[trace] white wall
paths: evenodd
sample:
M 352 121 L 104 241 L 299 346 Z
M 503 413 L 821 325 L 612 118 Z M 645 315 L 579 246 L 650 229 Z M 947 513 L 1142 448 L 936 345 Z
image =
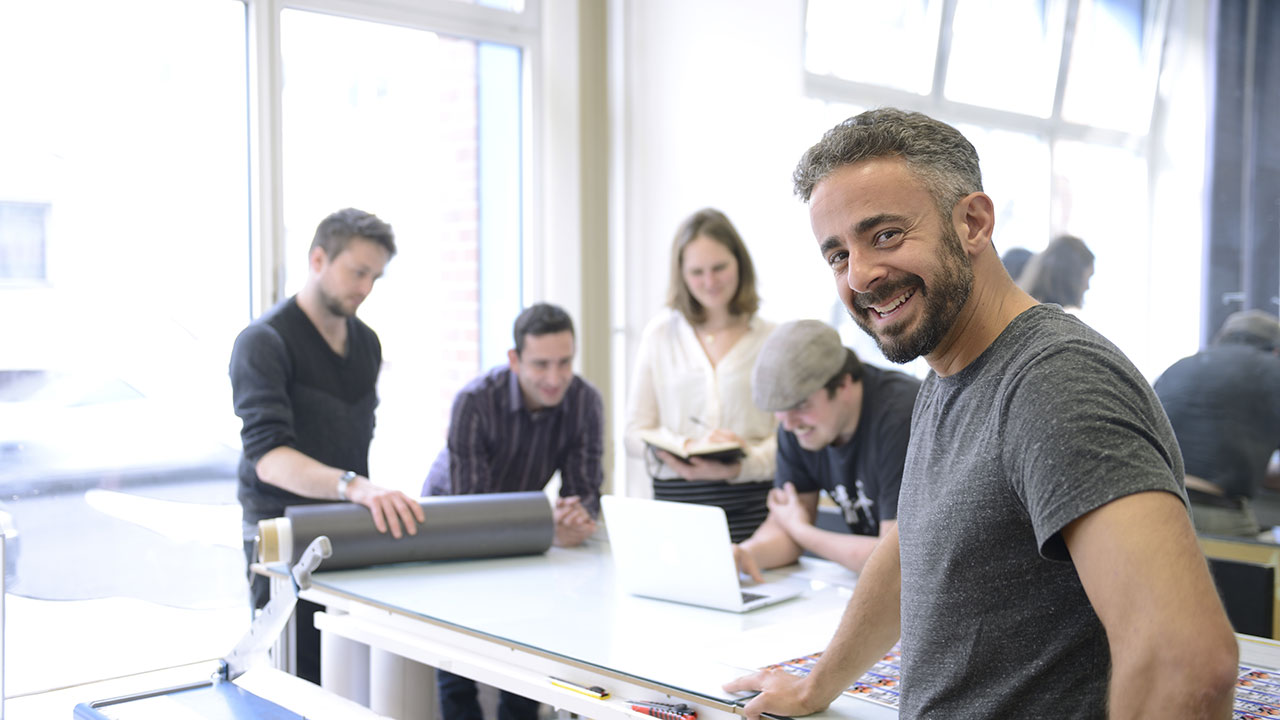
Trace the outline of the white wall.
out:
M 744 237 L 757 269 L 763 317 L 777 321 L 803 317 L 827 318 L 834 293 L 809 229 L 806 207 L 792 194 L 790 176 L 798 157 L 830 122 L 805 122 L 800 48 L 803 38 L 803 3 L 799 0 L 645 0 L 620 3 L 623 51 L 622 125 L 619 199 L 623 204 L 621 256 L 613 258 L 615 279 L 624 283 L 614 300 L 622 305 L 623 358 L 631 358 L 644 323 L 664 306 L 671 241 L 679 222 L 699 208 L 712 205 L 726 213 Z M 619 435 L 628 377 L 615 380 L 615 435 Z M 642 491 L 643 468 L 636 462 L 628 463 L 629 492 Z M 630 360 L 614 364 L 630 373 Z
M 624 256 L 626 280 L 625 311 L 628 340 L 633 344 L 645 322 L 664 305 L 671 239 L 678 224 L 696 209 L 709 205 L 724 211 L 740 230 L 756 263 L 764 317 L 780 321 L 800 316 L 825 317 L 833 294 L 808 226 L 807 208 L 791 193 L 790 175 L 800 155 L 831 122 L 806 120 L 800 49 L 803 37 L 803 3 L 798 0 L 649 0 L 624 4 L 627 134 L 621 140 L 626 150 L 622 197 L 626 205 Z

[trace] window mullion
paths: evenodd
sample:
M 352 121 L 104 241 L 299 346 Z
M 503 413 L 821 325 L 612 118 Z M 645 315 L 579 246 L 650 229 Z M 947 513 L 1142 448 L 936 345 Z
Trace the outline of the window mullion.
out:
M 252 241 L 251 284 L 253 316 L 260 314 L 282 299 L 285 285 L 282 168 L 282 96 L 283 80 L 280 35 L 280 4 L 278 0 L 248 0 L 249 133 Z
M 934 74 L 931 95 L 935 102 L 940 104 L 945 102 L 945 87 L 950 57 L 953 32 L 952 28 L 956 7 L 959 0 L 943 0 L 942 15 L 939 27 Z
M 1079 8 L 1079 0 L 1068 0 L 1067 8 L 1065 13 L 1062 37 L 1062 43 L 1052 110 L 1050 117 L 1056 122 L 1062 121 L 1062 113 L 1075 37 L 1076 26 Z

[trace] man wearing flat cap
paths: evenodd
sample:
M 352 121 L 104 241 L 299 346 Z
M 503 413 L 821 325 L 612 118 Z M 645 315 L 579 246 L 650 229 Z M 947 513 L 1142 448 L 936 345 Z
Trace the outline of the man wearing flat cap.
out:
M 1260 528 L 1250 502 L 1267 476 L 1270 458 L 1280 442 L 1280 319 L 1257 309 L 1229 315 L 1209 348 L 1173 364 L 1153 385 L 1171 423 L 1183 455 L 1186 471 L 1185 484 L 1197 533 L 1257 538 Z
M 896 523 L 898 494 L 909 437 L 911 414 L 920 382 L 904 373 L 863 365 L 852 350 L 842 346 L 837 331 L 820 321 L 804 320 L 780 325 L 763 344 L 752 373 L 753 401 L 760 409 L 774 413 L 779 422 L 775 486 L 768 498 L 769 515 L 761 528 L 734 549 L 739 569 L 760 581 L 760 570 L 794 563 L 805 550 L 859 572 L 881 536 Z M 815 525 L 820 490 L 825 491 L 838 507 L 851 534 L 823 530 Z

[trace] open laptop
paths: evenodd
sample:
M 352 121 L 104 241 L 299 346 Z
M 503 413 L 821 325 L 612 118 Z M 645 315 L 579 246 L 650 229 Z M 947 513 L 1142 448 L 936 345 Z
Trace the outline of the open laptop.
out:
M 744 590 L 733 557 L 728 526 L 723 509 L 714 506 L 603 495 L 601 502 L 614 562 L 616 581 L 631 594 L 735 612 L 744 612 L 800 595 L 807 585 L 796 581 L 748 585 Z

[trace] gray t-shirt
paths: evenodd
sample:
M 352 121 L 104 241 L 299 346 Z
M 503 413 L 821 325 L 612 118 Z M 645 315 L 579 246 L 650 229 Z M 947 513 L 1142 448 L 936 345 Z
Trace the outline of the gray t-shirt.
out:
M 1054 305 L 1038 305 L 1019 315 L 978 359 L 951 377 L 928 376 L 916 403 L 900 498 L 899 525 L 902 571 L 903 718 L 1105 717 L 1110 658 L 1105 633 L 1083 589 L 1060 532 L 1067 524 L 1112 500 L 1144 490 L 1165 490 L 1183 498 L 1181 457 L 1168 420 L 1150 386 L 1123 354 L 1103 337 Z

